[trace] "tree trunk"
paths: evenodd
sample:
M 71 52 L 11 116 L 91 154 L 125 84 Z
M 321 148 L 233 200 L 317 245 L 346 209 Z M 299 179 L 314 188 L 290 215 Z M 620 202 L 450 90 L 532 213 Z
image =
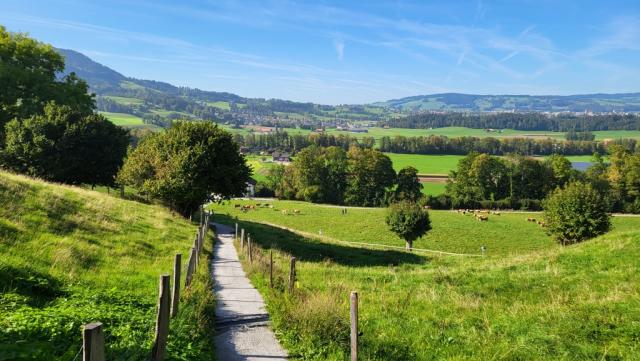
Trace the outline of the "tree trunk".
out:
M 411 252 L 412 251 L 412 247 L 413 241 L 411 240 L 406 240 L 406 250 Z

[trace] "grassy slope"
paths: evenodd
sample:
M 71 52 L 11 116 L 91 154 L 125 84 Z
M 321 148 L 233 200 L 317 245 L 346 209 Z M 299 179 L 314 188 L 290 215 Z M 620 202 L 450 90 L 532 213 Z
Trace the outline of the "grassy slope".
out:
M 136 126 L 145 125 L 142 119 L 133 115 L 123 113 L 101 112 L 102 116 L 103 115 L 112 122 L 117 125 L 126 127 L 127 126 Z
M 414 244 L 415 247 L 449 252 L 466 253 L 478 253 L 481 246 L 485 244 L 489 255 L 521 254 L 536 250 L 558 247 L 543 231 L 538 225 L 526 221 L 526 217 L 539 217 L 539 214 L 503 213 L 499 216 L 490 216 L 488 222 L 479 222 L 469 215 L 465 216 L 451 211 L 435 211 L 430 211 L 433 230 Z M 275 224 L 317 235 L 322 231 L 322 236 L 345 241 L 370 243 L 402 247 L 404 242 L 387 229 L 384 221 L 385 209 L 379 208 L 349 208 L 347 215 L 342 215 L 339 207 L 324 206 L 294 201 L 273 201 L 274 209 L 260 208 L 243 213 L 233 204 L 255 204 L 255 201 L 233 201 L 226 205 L 217 205 L 211 206 L 216 214 L 223 214 L 247 220 Z M 614 217 L 614 230 L 629 230 L 640 225 L 640 217 Z M 284 209 L 289 210 L 289 215 L 281 214 Z M 301 214 L 293 215 L 295 209 L 299 210 Z
M 0 259 L 0 359 L 42 359 L 46 356 L 61 360 L 72 360 L 81 345 L 81 324 L 99 320 L 105 324 L 109 359 L 145 359 L 149 353 L 154 325 L 158 278 L 159 274 L 171 272 L 174 253 L 188 254 L 196 226 L 158 206 L 144 205 L 77 188 L 50 184 L 2 172 L 0 178 Z M 201 292 L 193 291 L 194 295 L 185 298 L 187 306 L 174 327 L 191 322 L 192 335 L 182 329 L 171 337 L 171 359 L 203 359 L 202 354 L 209 351 L 208 337 L 196 323 L 206 305 L 213 302 Z
M 262 248 L 275 250 L 275 289 L 269 289 L 266 268 L 267 252 L 260 250 L 252 265 L 245 264 L 252 280 L 264 296 L 280 339 L 291 352 L 305 359 L 342 360 L 348 357 L 348 299 L 350 290 L 358 290 L 360 299 L 361 358 L 369 360 L 614 360 L 633 360 L 640 352 L 640 296 L 637 285 L 640 281 L 640 234 L 626 225 L 603 237 L 576 246 L 562 247 L 549 243 L 535 250 L 510 256 L 491 256 L 483 258 L 440 256 L 423 256 L 394 251 L 371 250 L 322 242 L 279 229 L 247 221 L 256 217 L 263 210 L 240 215 L 240 224 Z M 294 297 L 285 291 L 289 256 L 296 256 L 298 281 Z M 357 237 L 361 222 L 377 229 L 378 219 L 360 213 L 351 232 L 341 237 Z M 505 229 L 502 241 L 518 249 L 521 240 L 513 236 L 515 229 Z M 316 218 L 332 223 L 323 213 L 315 213 Z M 217 219 L 229 223 L 236 221 L 220 214 Z M 308 229 L 301 216 L 297 228 Z M 435 221 L 434 232 L 447 225 Z M 453 243 L 462 230 L 447 237 Z

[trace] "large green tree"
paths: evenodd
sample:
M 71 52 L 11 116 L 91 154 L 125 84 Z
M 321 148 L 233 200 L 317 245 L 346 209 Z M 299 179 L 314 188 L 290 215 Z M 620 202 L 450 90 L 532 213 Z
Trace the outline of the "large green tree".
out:
M 246 189 L 246 183 L 252 173 L 231 134 L 209 122 L 191 122 L 181 121 L 175 123 L 164 132 L 147 137 L 130 153 L 118 177 L 120 182 L 131 185 L 155 198 L 161 200 L 173 209 L 186 216 L 195 210 L 213 194 L 226 198 L 242 195 Z
M 589 183 L 573 182 L 568 184 L 563 188 L 557 188 L 543 203 L 545 220 L 548 233 L 558 241 L 565 245 L 582 241 L 602 234 L 610 229 L 610 218 L 607 212 L 607 206 L 602 196 Z
M 113 185 L 116 174 L 121 166 L 129 143 L 129 136 L 127 131 L 115 125 L 102 116 L 95 114 L 86 115 L 68 106 L 61 106 L 51 103 L 46 106 L 42 115 L 35 115 L 25 119 L 14 119 L 6 125 L 6 144 L 0 162 L 5 167 L 15 171 L 48 180 L 72 184 L 94 184 Z
M 389 190 L 395 183 L 396 175 L 391 162 L 390 158 L 379 151 L 372 149 L 363 149 L 355 146 L 350 148 L 348 153 L 349 173 L 347 177 L 347 188 L 345 194 L 345 202 L 350 205 L 369 206 L 380 206 L 386 203 Z
M 509 169 L 503 159 L 485 154 L 471 153 L 459 161 L 456 169 L 450 173 L 450 178 L 447 185 L 447 192 L 452 198 L 456 205 L 471 206 L 483 200 L 495 200 L 502 199 L 508 196 L 510 192 L 509 177 Z
M 59 74 L 64 71 L 64 59 L 52 46 L 37 41 L 24 34 L 8 32 L 4 27 L 0 26 L 0 146 L 3 138 L 4 125 L 13 118 L 23 119 L 42 113 L 46 104 L 53 101 L 60 105 L 67 105 L 77 112 L 87 115 L 91 113 L 95 106 L 93 96 L 88 93 L 88 87 L 86 83 L 76 77 L 73 73 L 59 79 Z
M 392 231 L 400 237 L 405 240 L 407 250 L 411 251 L 415 240 L 421 237 L 431 229 L 431 224 L 428 212 L 414 202 L 408 201 L 401 201 L 390 205 L 387 211 L 385 220 L 391 231 Z
M 394 193 L 394 200 L 407 200 L 415 202 L 422 197 L 422 191 L 423 187 L 419 180 L 417 169 L 413 167 L 409 166 L 399 170 L 397 177 L 397 186 Z

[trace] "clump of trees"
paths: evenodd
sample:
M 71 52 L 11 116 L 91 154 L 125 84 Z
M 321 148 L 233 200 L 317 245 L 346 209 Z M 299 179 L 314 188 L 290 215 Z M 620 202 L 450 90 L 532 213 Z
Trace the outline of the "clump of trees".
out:
M 565 245 L 578 242 L 606 233 L 610 227 L 610 220 L 607 211 L 607 205 L 600 193 L 593 188 L 591 184 L 579 182 L 573 182 L 562 188 L 556 188 L 544 202 L 544 216 L 547 232 L 558 241 Z
M 271 169 L 267 179 L 266 186 L 274 190 L 277 197 L 283 199 L 294 199 L 320 203 L 342 204 L 362 206 L 379 206 L 386 205 L 391 198 L 404 199 L 418 199 L 417 192 L 420 188 L 415 170 L 401 170 L 400 185 L 394 193 L 394 187 L 399 181 L 393 168 L 391 160 L 385 154 L 373 149 L 353 146 L 347 151 L 338 146 L 324 147 L 313 145 L 304 149 L 297 154 L 291 165 L 287 166 L 277 166 Z
M 242 195 L 246 189 L 246 183 L 249 179 L 251 172 L 231 135 L 217 126 L 209 122 L 195 122 L 181 121 L 175 123 L 165 131 L 145 137 L 136 148 L 131 150 L 123 167 L 118 175 L 118 182 L 132 186 L 142 192 L 162 201 L 168 206 L 185 216 L 189 215 L 214 194 L 226 198 Z
M 73 73 L 60 77 L 65 65 L 63 57 L 51 46 L 37 41 L 23 34 L 11 33 L 0 25 L 0 167 L 52 181 L 74 184 L 94 184 L 113 185 L 115 175 L 122 164 L 129 141 L 128 133 L 94 112 L 95 108 L 94 96 L 88 92 L 88 85 Z
M 68 106 L 59 106 L 51 102 L 45 108 L 43 114 L 24 119 L 14 119 L 6 125 L 5 147 L 2 153 L 2 163 L 4 167 L 20 173 L 38 177 L 48 180 L 70 184 L 113 185 L 115 180 L 114 176 L 121 166 L 129 144 L 129 136 L 127 131 L 115 125 L 99 114 L 84 115 Z
M 404 200 L 399 202 L 391 204 L 388 208 L 385 220 L 391 231 L 406 241 L 406 250 L 412 251 L 413 246 L 413 242 L 427 233 L 431 228 L 431 224 L 428 212 L 422 208 L 416 203 L 408 200 Z

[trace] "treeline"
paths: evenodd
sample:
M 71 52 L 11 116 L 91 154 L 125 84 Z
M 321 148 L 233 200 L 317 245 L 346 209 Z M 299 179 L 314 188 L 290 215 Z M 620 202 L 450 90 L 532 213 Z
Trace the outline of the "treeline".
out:
M 256 151 L 278 149 L 294 153 L 312 145 L 324 147 L 337 146 L 347 151 L 351 146 L 356 146 L 366 148 L 373 148 L 375 145 L 375 139 L 371 137 L 367 137 L 360 139 L 346 135 L 341 134 L 337 135 L 322 133 L 300 134 L 290 134 L 278 131 L 276 132 L 261 134 L 250 133 L 245 135 L 239 134 L 234 134 L 234 140 L 243 147 L 247 148 L 252 151 Z
M 250 133 L 245 135 L 239 134 L 234 135 L 235 141 L 247 150 L 256 152 L 277 149 L 294 153 L 309 146 L 314 145 L 326 147 L 331 146 L 337 146 L 347 150 L 352 146 L 356 146 L 364 148 L 373 148 L 378 144 L 378 149 L 383 152 L 414 154 L 450 154 L 465 155 L 471 152 L 487 153 L 493 155 L 519 154 L 524 155 L 549 155 L 553 154 L 570 155 L 590 155 L 596 153 L 605 154 L 609 145 L 620 145 L 632 152 L 636 151 L 637 141 L 633 139 L 619 139 L 612 141 L 606 145 L 602 142 L 559 140 L 551 138 L 540 139 L 526 138 L 484 138 L 468 137 L 450 138 L 445 136 L 407 137 L 402 136 L 390 137 L 386 136 L 381 138 L 378 142 L 372 137 L 355 138 L 346 134 L 340 134 L 336 135 L 323 133 L 299 134 L 289 134 L 285 132 L 279 131 L 265 134 Z
M 608 212 L 617 212 L 640 213 L 640 154 L 631 152 L 622 145 L 614 145 L 609 148 L 609 164 L 605 163 L 604 158 L 598 154 L 594 154 L 591 166 L 584 172 L 573 169 L 570 160 L 560 155 L 554 155 L 542 161 L 533 158 L 521 156 L 498 157 L 479 153 L 471 153 L 460 161 L 456 169 L 451 172 L 445 194 L 427 197 L 425 203 L 435 208 L 447 209 L 455 208 L 519 209 L 540 210 L 541 202 L 550 192 L 571 182 L 578 181 L 589 184 L 603 196 Z
M 479 114 L 452 112 L 450 113 L 427 113 L 415 114 L 400 118 L 390 119 L 385 123 L 391 127 L 424 129 L 456 126 L 481 129 L 508 129 L 550 131 L 566 132 L 571 130 L 580 131 L 621 130 L 640 130 L 640 117 L 635 115 L 606 114 L 587 116 L 563 115 L 553 116 L 540 113 L 501 113 Z
M 404 170 L 397 176 L 393 168 L 391 160 L 384 154 L 376 150 L 352 146 L 347 152 L 338 146 L 324 147 L 313 145 L 300 151 L 293 162 L 289 166 L 280 165 L 271 169 L 266 182 L 263 186 L 262 192 L 274 191 L 276 197 L 283 199 L 294 199 L 318 203 L 343 204 L 355 206 L 377 206 L 386 205 L 390 201 L 396 199 L 414 199 L 420 196 L 420 186 L 415 168 Z

